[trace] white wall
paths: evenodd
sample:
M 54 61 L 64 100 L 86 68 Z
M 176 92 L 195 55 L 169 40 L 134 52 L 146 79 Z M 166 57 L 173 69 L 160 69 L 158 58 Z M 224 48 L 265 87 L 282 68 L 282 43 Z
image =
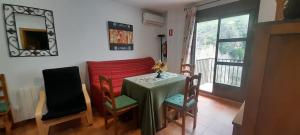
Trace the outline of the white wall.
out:
M 42 69 L 53 68 L 76 65 L 76 66 L 80 66 L 81 77 L 83 81 L 87 81 L 86 74 L 86 66 L 85 62 L 89 60 L 109 60 L 135 58 L 150 56 L 155 59 L 159 59 L 159 40 L 156 35 L 160 33 L 160 28 L 151 26 L 146 26 L 142 24 L 141 11 L 140 9 L 121 4 L 110 0 L 91 0 L 87 1 L 79 0 L 0 0 L 0 4 L 4 3 L 8 3 L 21 5 L 41 8 L 53 10 L 54 14 L 57 41 L 59 56 L 53 57 L 39 57 L 17 58 L 9 57 L 4 28 L 2 12 L 2 8 L 0 11 L 1 16 L 0 20 L 0 73 L 5 73 L 9 89 L 9 93 L 10 99 L 14 108 L 18 108 L 17 98 L 16 93 L 21 89 L 39 89 L 43 86 Z M 134 51 L 109 51 L 107 31 L 107 21 L 109 20 L 123 23 L 132 24 L 134 28 Z M 15 120 L 18 121 L 28 119 L 22 115 L 22 112 L 14 112 Z
M 179 66 L 181 61 L 182 51 L 183 39 L 185 18 L 184 7 L 179 7 L 172 9 L 168 10 L 167 17 L 167 32 L 168 52 L 168 67 L 169 71 L 178 73 L 180 68 Z M 173 36 L 169 36 L 168 34 L 168 30 L 170 29 L 173 29 Z
M 258 22 L 264 22 L 273 21 L 275 20 L 276 8 L 276 0 L 261 0 L 260 4 L 260 8 L 259 13 Z

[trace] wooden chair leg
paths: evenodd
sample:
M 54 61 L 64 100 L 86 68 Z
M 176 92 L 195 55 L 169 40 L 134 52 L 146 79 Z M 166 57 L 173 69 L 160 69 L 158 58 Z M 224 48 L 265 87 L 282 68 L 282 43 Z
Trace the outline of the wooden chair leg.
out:
M 184 111 L 181 112 L 182 118 L 182 135 L 185 135 L 185 115 Z
M 42 125 L 39 125 L 37 122 L 37 126 L 39 135 L 43 135 L 44 133 L 44 129 Z
M 115 135 L 119 134 L 118 133 L 118 116 L 114 114 L 113 116 L 114 118 L 115 131 Z
M 168 106 L 164 105 L 164 115 L 165 121 L 164 122 L 166 128 L 168 124 L 167 112 L 168 114 Z
M 5 119 L 5 131 L 7 135 L 11 135 L 12 134 L 11 130 L 12 122 L 10 120 L 8 114 Z
M 89 125 L 87 120 L 86 113 L 82 114 L 81 115 L 81 121 L 83 125 L 88 126 Z
M 6 127 L 5 131 L 6 135 L 12 135 L 11 128 L 12 127 Z
M 175 114 L 175 120 L 178 120 L 181 116 L 180 117 L 180 112 L 176 111 Z
M 136 111 L 136 116 L 137 118 L 136 117 L 137 124 L 137 128 L 139 128 L 139 108 L 137 106 L 135 113 Z
M 40 126 L 38 127 L 39 135 L 48 135 L 49 131 L 49 126 Z
M 92 112 L 90 111 L 88 111 L 84 114 L 87 114 L 85 116 L 87 120 L 87 123 L 90 125 L 94 124 L 93 123 L 93 119 Z
M 44 135 L 48 135 L 49 134 L 49 130 L 50 126 L 46 125 L 45 127 L 44 125 Z
M 108 114 L 106 110 L 104 108 L 104 113 L 103 111 L 104 115 L 104 119 L 105 125 L 105 129 L 108 129 Z
M 197 128 L 196 127 L 197 121 L 197 109 L 196 107 L 193 111 L 194 114 L 194 118 L 193 129 Z
M 93 123 L 93 114 L 91 104 L 85 104 L 87 105 L 87 109 L 85 113 L 86 115 L 87 123 L 90 125 L 94 124 Z
M 37 120 L 40 118 L 36 118 L 36 122 L 39 135 L 45 135 L 44 128 L 44 126 L 41 120 Z

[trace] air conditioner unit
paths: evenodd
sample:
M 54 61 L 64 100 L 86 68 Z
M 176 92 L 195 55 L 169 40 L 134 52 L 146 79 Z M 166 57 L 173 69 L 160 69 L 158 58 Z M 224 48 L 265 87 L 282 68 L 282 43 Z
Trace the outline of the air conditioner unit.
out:
M 165 18 L 162 16 L 155 14 L 147 12 L 143 12 L 143 24 L 149 24 L 159 26 L 163 26 L 165 22 Z

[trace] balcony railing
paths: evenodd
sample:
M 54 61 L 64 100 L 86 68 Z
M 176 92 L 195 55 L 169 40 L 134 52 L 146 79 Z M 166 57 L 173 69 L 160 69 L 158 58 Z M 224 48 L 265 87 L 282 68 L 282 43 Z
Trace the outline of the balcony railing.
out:
M 240 87 L 242 71 L 242 66 L 230 65 L 217 65 L 216 72 L 216 83 L 219 83 L 234 86 Z M 196 60 L 195 67 L 195 73 L 202 73 L 201 85 L 204 84 L 209 83 L 213 83 L 214 72 L 215 60 L 214 58 L 206 58 L 208 59 L 204 59 Z M 239 63 L 243 63 L 243 61 L 242 60 L 230 59 L 218 59 L 218 62 Z
M 195 73 L 202 73 L 201 84 L 202 86 L 202 84 L 211 83 L 213 82 L 214 71 L 214 67 L 215 59 L 213 58 L 206 58 L 208 59 L 204 59 L 196 60 L 195 67 L 196 67 L 195 69 Z

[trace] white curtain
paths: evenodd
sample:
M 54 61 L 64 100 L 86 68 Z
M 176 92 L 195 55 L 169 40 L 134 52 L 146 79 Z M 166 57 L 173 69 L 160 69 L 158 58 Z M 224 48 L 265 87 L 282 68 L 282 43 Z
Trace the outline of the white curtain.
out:
M 183 44 L 182 55 L 181 64 L 188 64 L 190 63 L 192 47 L 193 36 L 194 32 L 194 28 L 196 16 L 197 8 L 195 7 L 191 7 L 193 8 L 189 8 L 185 9 L 186 14 L 185 19 L 184 35 Z

